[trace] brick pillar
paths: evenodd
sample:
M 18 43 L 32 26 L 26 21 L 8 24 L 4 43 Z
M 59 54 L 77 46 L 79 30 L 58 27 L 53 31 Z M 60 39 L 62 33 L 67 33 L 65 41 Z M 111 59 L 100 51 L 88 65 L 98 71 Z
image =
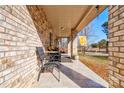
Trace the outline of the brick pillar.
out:
M 109 81 L 110 87 L 124 87 L 124 6 L 109 6 L 109 61 L 110 59 L 109 64 Z

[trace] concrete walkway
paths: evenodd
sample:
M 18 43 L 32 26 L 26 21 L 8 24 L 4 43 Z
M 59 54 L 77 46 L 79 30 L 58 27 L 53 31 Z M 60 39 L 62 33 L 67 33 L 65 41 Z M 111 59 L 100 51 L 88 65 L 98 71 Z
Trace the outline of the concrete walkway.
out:
M 60 75 L 60 79 L 61 79 L 59 83 L 56 78 L 50 73 L 41 73 L 40 78 L 40 79 L 37 85 L 35 85 L 35 88 L 103 88 L 108 87 L 108 83 L 104 80 L 91 70 L 83 64 L 78 60 L 73 60 L 70 62 L 62 62 L 61 64 L 60 71 L 61 69 Z M 54 74 L 57 78 L 58 74 L 56 70 L 55 71 L 54 69 Z

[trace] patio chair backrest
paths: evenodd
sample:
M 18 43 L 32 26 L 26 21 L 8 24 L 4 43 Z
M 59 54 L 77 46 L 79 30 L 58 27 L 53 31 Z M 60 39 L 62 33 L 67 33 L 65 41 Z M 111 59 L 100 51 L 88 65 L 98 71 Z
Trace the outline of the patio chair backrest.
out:
M 42 47 L 36 47 L 36 50 L 39 57 L 43 67 L 44 64 L 43 62 L 45 58 L 45 53 Z

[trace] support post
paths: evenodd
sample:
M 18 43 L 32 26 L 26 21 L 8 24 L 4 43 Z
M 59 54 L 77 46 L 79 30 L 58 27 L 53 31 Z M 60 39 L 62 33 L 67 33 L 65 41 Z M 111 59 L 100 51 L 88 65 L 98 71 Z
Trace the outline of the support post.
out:
M 77 60 L 78 56 L 78 39 L 76 31 L 73 31 L 72 29 L 71 33 L 70 42 L 69 41 L 70 47 L 70 49 L 68 48 L 70 51 L 71 58 L 75 57 Z

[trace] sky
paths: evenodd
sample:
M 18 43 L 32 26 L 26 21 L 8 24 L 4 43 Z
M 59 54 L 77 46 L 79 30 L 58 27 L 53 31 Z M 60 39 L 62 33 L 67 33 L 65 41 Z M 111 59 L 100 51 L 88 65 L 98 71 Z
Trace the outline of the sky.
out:
M 108 21 L 108 8 L 106 8 L 102 13 L 88 24 L 88 26 L 91 26 L 92 27 L 90 33 L 91 36 L 90 36 L 88 40 L 89 44 L 93 43 L 97 43 L 98 42 L 102 39 L 107 39 L 107 38 L 104 32 L 102 30 L 104 29 L 100 26 L 105 22 Z M 78 35 L 82 35 L 82 32 L 80 32 L 84 30 L 83 28 L 79 33 Z

